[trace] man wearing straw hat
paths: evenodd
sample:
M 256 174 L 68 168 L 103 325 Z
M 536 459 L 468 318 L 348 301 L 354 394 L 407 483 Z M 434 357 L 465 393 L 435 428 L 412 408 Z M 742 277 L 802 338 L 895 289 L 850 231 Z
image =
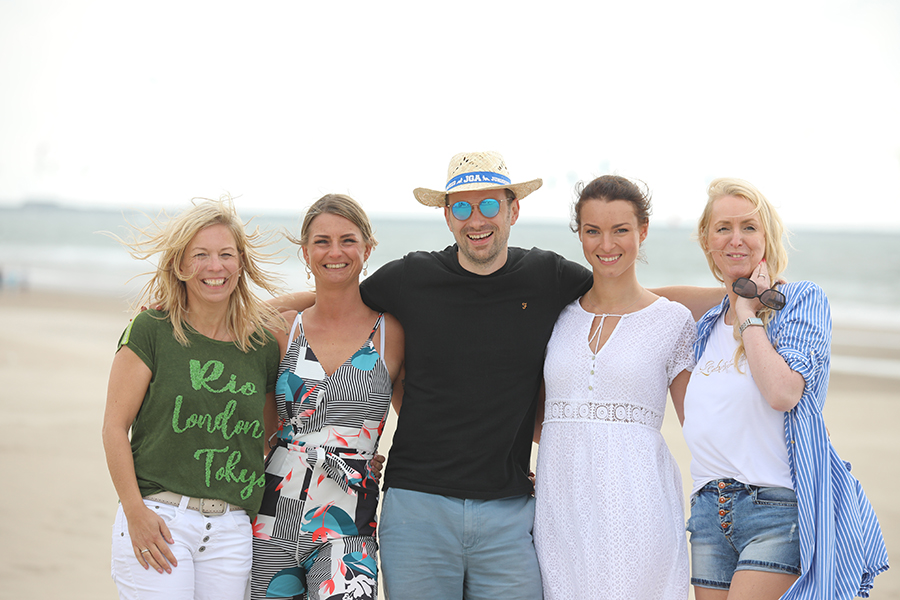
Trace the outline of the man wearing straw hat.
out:
M 590 289 L 593 275 L 588 270 L 549 251 L 508 247 L 508 236 L 519 215 L 519 202 L 542 185 L 540 178 L 514 184 L 502 156 L 495 152 L 467 152 L 452 157 L 444 191 L 416 188 L 413 195 L 424 205 L 441 208 L 457 243 L 439 252 L 413 252 L 382 267 L 359 286 L 364 300 L 372 309 L 392 313 L 405 327 L 406 360 L 403 401 L 385 475 L 385 495 L 378 532 L 385 587 L 390 599 L 542 599 L 542 586 L 533 541 L 533 486 L 528 476 L 545 347 L 561 309 Z M 698 316 L 721 299 L 721 288 L 674 288 L 651 290 L 674 301 L 688 301 Z M 314 301 L 307 292 L 279 300 L 279 305 L 302 310 Z
M 391 600 L 431 598 L 541 599 L 541 579 L 532 539 L 533 485 L 529 479 L 530 455 L 545 347 L 561 309 L 591 288 L 591 272 L 551 252 L 508 247 L 509 231 L 519 216 L 519 202 L 542 185 L 540 178 L 514 184 L 502 156 L 495 152 L 468 152 L 452 157 L 444 191 L 417 188 L 413 193 L 420 203 L 440 208 L 457 243 L 439 252 L 413 252 L 384 266 L 361 284 L 362 297 L 371 307 L 389 312 L 402 322 L 406 337 L 406 372 L 403 401 L 385 475 L 385 495 L 379 532 L 385 588 Z

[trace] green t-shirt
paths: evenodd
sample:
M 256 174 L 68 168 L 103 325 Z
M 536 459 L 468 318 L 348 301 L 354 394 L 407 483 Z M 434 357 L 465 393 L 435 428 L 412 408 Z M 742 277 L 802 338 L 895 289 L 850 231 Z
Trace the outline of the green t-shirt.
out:
M 137 315 L 122 335 L 118 347 L 127 346 L 151 369 L 152 376 L 141 407 L 132 425 L 131 444 L 137 479 L 142 497 L 165 490 L 193 497 L 221 499 L 246 509 L 252 520 L 258 511 L 262 498 L 265 479 L 263 455 L 264 434 L 263 409 L 266 393 L 274 390 L 280 358 L 278 345 L 267 331 L 269 342 L 244 354 L 234 343 L 213 340 L 192 331 L 186 331 L 190 346 L 184 347 L 174 338 L 173 329 L 164 312 L 149 310 Z

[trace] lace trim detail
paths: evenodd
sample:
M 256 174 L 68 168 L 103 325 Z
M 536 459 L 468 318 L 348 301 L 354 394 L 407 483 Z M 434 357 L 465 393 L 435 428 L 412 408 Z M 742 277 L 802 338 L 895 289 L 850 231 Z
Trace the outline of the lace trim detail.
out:
M 545 416 L 545 422 L 558 421 L 600 421 L 616 423 L 635 423 L 647 426 L 659 430 L 665 416 L 645 407 L 628 403 L 609 403 L 585 401 L 559 400 L 549 400 L 548 404 L 550 409 Z

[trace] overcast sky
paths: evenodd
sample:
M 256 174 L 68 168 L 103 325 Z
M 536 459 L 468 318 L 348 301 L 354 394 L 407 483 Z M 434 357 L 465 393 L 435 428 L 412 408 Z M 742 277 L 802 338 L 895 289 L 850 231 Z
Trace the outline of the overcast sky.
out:
M 694 223 L 705 200 L 705 187 L 714 176 L 738 176 L 754 183 L 778 206 L 788 225 L 900 229 L 900 3 L 895 0 L 711 2 L 547 2 L 187 2 L 0 0 L 0 205 L 33 199 L 88 206 L 168 207 L 185 205 L 192 196 L 240 195 L 240 212 L 300 211 L 325 192 L 349 193 L 373 213 L 430 214 L 411 196 L 413 187 L 443 188 L 449 158 L 459 150 L 494 149 L 505 155 L 515 181 L 542 176 L 546 185 L 522 206 L 523 218 L 567 218 L 574 182 L 610 172 L 644 180 L 653 191 L 655 222 Z

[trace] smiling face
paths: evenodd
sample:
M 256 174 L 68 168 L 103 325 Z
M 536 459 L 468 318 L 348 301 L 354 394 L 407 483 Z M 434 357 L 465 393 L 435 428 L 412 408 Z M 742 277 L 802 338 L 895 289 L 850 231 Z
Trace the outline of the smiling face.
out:
M 595 276 L 616 277 L 635 268 L 641 244 L 646 237 L 649 223 L 639 224 L 632 203 L 624 200 L 613 200 L 591 199 L 583 202 L 580 207 L 578 232 L 585 257 L 591 266 Z
M 332 213 L 322 213 L 315 217 L 308 226 L 308 243 L 302 247 L 304 259 L 315 277 L 317 287 L 322 283 L 330 281 L 337 282 L 353 282 L 357 285 L 360 273 L 371 251 L 371 246 L 366 245 L 359 227 L 346 218 Z
M 766 240 L 759 216 L 751 200 L 738 196 L 725 196 L 715 200 L 712 204 L 705 246 L 716 267 L 721 273 L 729 290 L 732 282 L 741 277 L 750 277 L 754 269 L 765 256 Z
M 200 230 L 191 240 L 187 246 L 181 261 L 181 272 L 191 276 L 185 283 L 186 287 L 188 306 L 196 306 L 200 304 L 212 304 L 227 302 L 238 283 L 241 272 L 241 258 L 234 237 L 228 227 L 222 224 L 215 224 Z
M 458 258 L 461 266 L 471 272 L 481 274 L 490 274 L 506 264 L 509 237 L 511 226 L 517 221 L 519 210 L 518 199 L 508 200 L 504 189 L 479 191 L 475 190 L 449 194 L 448 204 L 463 201 L 472 204 L 472 214 L 467 220 L 459 221 L 453 216 L 449 207 L 444 208 L 446 221 L 455 238 L 459 248 Z M 484 198 L 493 198 L 500 202 L 500 212 L 490 219 L 483 216 L 477 206 Z

